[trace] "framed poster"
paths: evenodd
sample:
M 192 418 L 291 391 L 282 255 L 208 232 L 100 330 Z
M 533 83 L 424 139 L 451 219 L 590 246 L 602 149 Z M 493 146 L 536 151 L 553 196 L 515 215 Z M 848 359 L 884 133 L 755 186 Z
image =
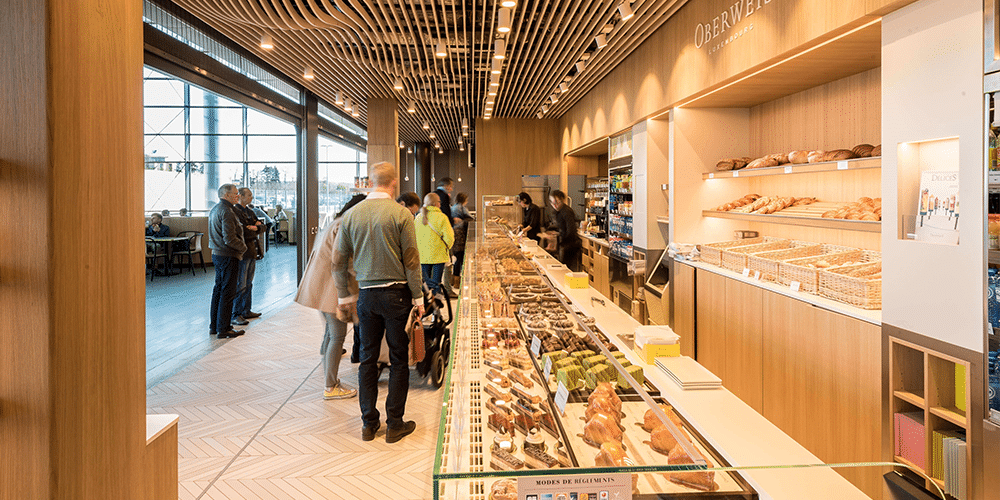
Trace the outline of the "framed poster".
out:
M 916 225 L 915 230 L 916 240 L 933 243 L 959 245 L 959 233 L 958 228 L 960 211 L 959 194 L 959 171 L 926 171 L 921 173 Z

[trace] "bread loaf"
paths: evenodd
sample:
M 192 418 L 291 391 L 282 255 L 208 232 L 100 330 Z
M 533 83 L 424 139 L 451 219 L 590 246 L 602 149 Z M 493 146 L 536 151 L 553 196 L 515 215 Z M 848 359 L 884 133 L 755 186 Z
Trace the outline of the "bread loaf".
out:
M 732 158 L 719 161 L 716 166 L 717 170 L 721 171 L 738 170 L 744 168 L 750 160 L 749 158 Z
M 871 157 L 880 157 L 882 154 L 882 148 L 881 144 L 874 147 L 870 154 Z
M 829 210 L 831 211 L 824 212 L 821 217 L 822 218 L 835 218 L 837 211 L 835 210 Z
M 860 220 L 867 221 L 877 221 L 881 218 L 873 213 L 866 213 L 861 216 Z
M 748 169 L 774 167 L 779 165 L 778 161 L 774 159 L 767 157 L 763 157 L 752 161 L 745 167 Z
M 838 161 L 856 158 L 857 156 L 853 151 L 844 149 L 839 149 L 837 150 L 833 150 L 828 152 L 823 156 L 824 160 L 821 161 Z
M 780 165 L 789 163 L 788 154 L 773 154 L 763 157 L 767 159 L 772 159 L 776 161 Z
M 797 164 L 804 164 L 809 162 L 809 151 L 798 150 L 790 152 L 787 156 L 790 163 Z
M 823 159 L 826 153 L 825 151 L 810 151 L 808 154 L 808 163 L 814 163 L 826 161 Z
M 857 157 L 861 158 L 866 157 L 870 157 L 874 146 L 867 144 L 861 144 L 854 147 L 852 150 Z
M 715 168 L 719 171 L 726 171 L 733 170 L 734 164 L 733 159 L 726 159 L 718 162 Z

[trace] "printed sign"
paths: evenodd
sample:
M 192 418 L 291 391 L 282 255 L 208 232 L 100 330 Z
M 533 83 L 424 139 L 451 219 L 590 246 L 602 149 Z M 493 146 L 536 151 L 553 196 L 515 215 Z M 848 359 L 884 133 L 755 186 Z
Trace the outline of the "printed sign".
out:
M 959 245 L 959 173 L 955 171 L 926 171 L 921 174 L 920 193 L 917 201 L 918 215 L 915 232 L 917 241 L 955 245 Z
M 632 482 L 631 475 L 627 473 L 611 473 L 609 474 L 591 474 L 519 477 L 517 485 L 518 500 L 632 500 Z
M 750 272 L 749 268 L 744 268 L 743 271 L 742 276 L 745 277 L 749 277 Z
M 531 350 L 536 358 L 540 355 L 540 340 L 537 335 L 533 335 L 531 346 Z
M 551 373 L 552 365 L 553 367 L 552 358 L 547 356 L 543 372 L 544 376 L 544 378 L 547 382 Z
M 800 289 L 801 283 L 796 281 L 792 281 L 790 284 L 790 287 L 793 292 L 798 292 Z
M 558 409 L 561 414 L 565 414 L 565 408 L 568 401 L 569 391 L 561 380 L 558 385 L 557 391 L 555 397 L 555 403 Z
M 761 274 L 761 272 L 760 271 L 756 271 L 754 277 L 755 280 L 760 280 Z

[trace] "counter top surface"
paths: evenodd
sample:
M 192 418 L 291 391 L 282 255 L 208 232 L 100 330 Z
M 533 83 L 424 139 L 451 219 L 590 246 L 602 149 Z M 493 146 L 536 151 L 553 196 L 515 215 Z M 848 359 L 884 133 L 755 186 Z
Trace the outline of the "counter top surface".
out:
M 829 311 L 841 314 L 876 325 L 881 326 L 882 322 L 882 310 L 867 310 L 810 293 L 797 291 L 792 291 L 790 287 L 777 283 L 759 280 L 749 277 L 745 277 L 740 273 L 734 272 L 724 268 L 698 261 L 675 260 L 676 263 L 687 265 L 749 284 L 798 300 L 805 302 Z
M 585 238 L 603 246 L 610 246 L 609 240 L 602 238 L 598 238 L 591 235 L 583 231 L 577 231 L 581 238 Z
M 594 289 L 571 289 L 565 283 L 564 276 L 568 270 L 549 269 L 548 265 L 559 264 L 550 255 L 538 248 L 523 248 L 535 255 L 534 260 L 556 286 L 585 314 L 594 318 L 597 324 L 621 350 L 632 364 L 643 367 L 646 379 L 660 390 L 662 394 L 718 451 L 732 466 L 756 466 L 818 464 L 823 462 L 726 389 L 710 390 L 683 390 L 655 365 L 647 364 L 618 338 L 619 334 L 632 333 L 639 323 Z M 750 470 L 740 472 L 757 490 L 761 499 L 799 500 L 809 498 L 866 499 L 867 496 L 833 469 L 817 467 L 779 470 Z M 603 300 L 603 305 L 593 299 Z

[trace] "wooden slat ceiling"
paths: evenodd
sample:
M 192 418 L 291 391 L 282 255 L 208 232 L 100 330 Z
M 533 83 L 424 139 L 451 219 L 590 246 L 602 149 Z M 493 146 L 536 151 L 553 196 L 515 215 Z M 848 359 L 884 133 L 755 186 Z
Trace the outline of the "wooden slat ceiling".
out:
M 629 4 L 636 15 L 624 21 L 618 9 L 622 0 L 519 0 L 512 9 L 510 33 L 497 33 L 499 0 L 173 0 L 177 4 L 333 104 L 338 92 L 352 101 L 359 111 L 358 121 L 364 125 L 367 120 L 365 101 L 371 98 L 394 98 L 399 102 L 400 139 L 408 143 L 432 142 L 422 124 L 426 119 L 444 149 L 459 149 L 462 118 L 468 118 L 471 132 L 465 143 L 472 143 L 476 118 L 485 116 L 492 100 L 492 117 L 534 119 L 545 104 L 549 106 L 544 118 L 559 118 L 688 0 L 637 0 Z M 495 38 L 505 38 L 506 48 L 497 96 L 488 96 Z M 447 58 L 434 57 L 435 48 L 440 41 L 448 46 Z M 260 48 L 261 37 L 270 34 L 275 48 L 267 50 Z M 594 37 L 604 32 L 609 44 L 599 50 Z M 302 77 L 306 67 L 312 68 L 316 77 L 310 80 Z M 405 112 L 410 100 L 415 102 L 416 113 Z M 403 90 L 393 89 L 395 78 L 402 79 Z M 559 83 L 567 82 L 570 90 L 560 94 Z M 586 60 L 586 67 L 578 73 L 576 63 Z

